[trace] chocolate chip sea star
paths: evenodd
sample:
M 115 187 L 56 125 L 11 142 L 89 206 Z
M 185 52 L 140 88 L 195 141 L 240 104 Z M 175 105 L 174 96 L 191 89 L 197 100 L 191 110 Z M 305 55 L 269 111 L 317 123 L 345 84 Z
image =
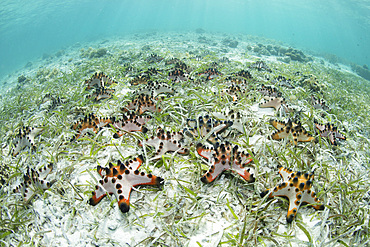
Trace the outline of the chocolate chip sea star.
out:
M 245 180 L 248 182 L 254 182 L 255 178 L 254 176 L 255 172 L 254 168 L 247 166 L 252 160 L 250 155 L 247 153 L 238 151 L 239 147 L 237 145 L 233 146 L 228 142 L 220 144 L 215 148 L 209 148 L 199 143 L 196 148 L 198 154 L 206 159 L 211 162 L 211 167 L 201 179 L 202 183 L 209 183 L 215 180 L 222 172 L 227 170 L 231 170 L 239 174 Z
M 107 194 L 105 193 L 114 194 L 117 199 L 119 208 L 123 214 L 124 213 L 128 212 L 130 208 L 130 194 L 133 187 L 141 185 L 151 185 L 158 186 L 162 185 L 164 180 L 160 177 L 155 176 L 151 174 L 147 174 L 138 170 L 143 162 L 143 158 L 144 157 L 140 156 L 132 160 L 124 162 L 124 163 L 119 160 L 116 166 L 109 162 L 109 167 L 105 168 L 97 165 L 97 171 L 102 178 L 96 186 L 95 191 L 92 192 L 93 197 L 89 199 L 89 204 L 94 206 L 98 204 Z
M 311 206 L 318 210 L 323 210 L 324 206 L 316 196 L 315 192 L 312 189 L 312 181 L 314 177 L 314 172 L 308 173 L 294 172 L 290 169 L 285 168 L 278 165 L 279 173 L 283 181 L 274 187 L 261 193 L 261 197 L 268 195 L 268 198 L 272 198 L 276 196 L 283 197 L 287 197 L 289 200 L 289 207 L 286 219 L 288 223 L 292 222 L 296 215 L 300 206 L 304 203 L 312 204 Z

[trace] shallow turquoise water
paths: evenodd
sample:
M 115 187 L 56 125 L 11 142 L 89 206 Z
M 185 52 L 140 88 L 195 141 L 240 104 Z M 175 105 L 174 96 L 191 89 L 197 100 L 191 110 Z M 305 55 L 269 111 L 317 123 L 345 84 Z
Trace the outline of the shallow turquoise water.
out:
M 0 4 L 0 78 L 23 66 L 29 61 L 40 57 L 46 53 L 51 53 L 75 43 L 145 31 L 192 31 L 199 27 L 210 32 L 240 33 L 260 36 L 284 42 L 297 48 L 306 49 L 323 54 L 333 54 L 349 62 L 354 62 L 360 65 L 370 64 L 370 1 L 364 0 L 329 0 L 325 1 L 313 0 L 294 1 L 284 0 L 264 0 L 260 1 L 244 0 L 232 0 L 228 1 L 214 0 L 201 1 L 197 0 L 159 0 L 155 1 L 145 0 L 132 1 L 104 0 L 95 1 L 83 0 L 76 1 L 70 0 L 55 1 L 37 0 L 32 1 L 18 0 L 2 0 Z

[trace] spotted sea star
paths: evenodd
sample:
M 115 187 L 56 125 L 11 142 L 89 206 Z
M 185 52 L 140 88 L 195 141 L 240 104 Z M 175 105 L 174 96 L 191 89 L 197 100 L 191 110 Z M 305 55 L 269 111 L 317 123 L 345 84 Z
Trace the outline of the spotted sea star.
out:
M 285 99 L 281 97 L 267 97 L 267 100 L 266 100 L 262 103 L 259 104 L 259 107 L 262 108 L 273 108 L 277 111 L 279 111 L 281 109 L 285 112 L 290 112 L 292 109 L 289 108 L 286 103 Z
M 260 88 L 259 88 L 256 90 L 262 94 L 262 95 L 272 97 L 282 97 L 282 93 L 277 90 L 277 88 L 272 86 L 261 84 Z
M 135 76 L 131 81 L 130 83 L 133 85 L 143 84 L 147 84 L 150 80 L 150 75 L 146 74 L 142 74 Z
M 192 128 L 185 128 L 183 132 L 187 135 L 195 138 L 199 137 L 206 138 L 206 140 L 210 143 L 214 145 L 218 142 L 221 141 L 219 134 L 226 130 L 226 129 L 234 124 L 232 123 L 234 122 L 225 120 L 226 121 L 221 121 L 213 119 L 207 115 L 205 116 L 199 116 L 198 119 L 187 119 L 187 124 Z
M 145 140 L 143 143 L 147 145 L 152 146 L 155 148 L 156 152 L 154 159 L 158 159 L 164 154 L 168 152 L 175 152 L 175 151 L 180 154 L 184 154 L 185 155 L 189 153 L 189 150 L 181 145 L 180 141 L 184 138 L 182 132 L 172 132 L 172 133 L 168 131 L 166 133 L 163 129 L 159 128 L 157 130 L 157 134 L 149 139 Z M 143 145 L 141 142 L 138 144 Z
M 168 79 L 171 80 L 176 83 L 182 81 L 188 81 L 189 79 L 189 75 L 183 71 L 183 70 L 179 68 L 175 68 L 175 69 L 169 72 L 168 75 Z
M 30 199 L 36 194 L 38 190 L 45 190 L 51 187 L 51 186 L 54 182 L 55 181 L 50 182 L 46 180 L 45 180 L 48 175 L 52 170 L 53 168 L 53 164 L 49 164 L 48 166 L 44 166 L 44 167 L 37 170 L 31 169 L 29 168 L 24 176 L 24 182 L 23 182 L 12 191 L 15 193 L 20 192 L 22 195 L 25 202 L 29 202 Z
M 125 107 L 122 109 L 125 111 L 132 111 L 136 112 L 140 115 L 147 111 L 156 112 L 160 112 L 161 110 L 161 108 L 156 105 L 155 100 L 151 96 L 144 94 L 140 94 L 131 102 Z
M 151 118 L 150 116 L 136 116 L 133 114 L 129 114 L 128 116 L 124 116 L 123 119 L 113 121 L 112 125 L 117 131 L 113 136 L 114 138 L 118 138 L 122 136 L 125 132 L 132 132 L 139 131 L 145 133 L 147 132 L 147 128 L 143 125 L 148 122 Z
M 325 100 L 321 99 L 316 99 L 315 96 L 311 95 L 311 104 L 313 108 L 317 109 L 321 109 L 325 111 L 330 111 L 330 107 L 326 105 L 326 104 Z
M 142 89 L 136 92 L 138 94 L 146 94 L 152 96 L 150 97 L 155 97 L 159 94 L 164 93 L 169 93 L 171 94 L 175 92 L 170 86 L 164 83 L 152 82 L 148 82 L 148 84 Z
M 36 136 L 40 134 L 43 130 L 43 128 L 28 127 L 24 127 L 20 129 L 19 130 L 17 134 L 13 140 L 14 147 L 12 152 L 13 156 L 16 156 L 23 148 L 27 147 L 27 146 L 31 148 L 31 150 L 35 150 L 36 148 L 34 140 Z
M 226 94 L 231 96 L 233 99 L 233 101 L 237 101 L 238 99 L 238 95 L 244 96 L 243 95 L 245 94 L 245 90 L 241 89 L 238 85 L 233 84 L 222 90 L 222 95 Z
M 206 76 L 206 80 L 211 80 L 223 74 L 220 72 L 215 68 L 209 68 L 207 69 L 203 72 L 199 73 L 199 75 L 203 75 Z
M 109 162 L 109 168 L 104 168 L 100 166 L 97 166 L 97 171 L 102 178 L 96 186 L 95 191 L 92 192 L 93 197 L 89 199 L 89 204 L 94 206 L 98 204 L 107 194 L 105 193 L 114 194 L 118 201 L 118 205 L 122 213 L 128 212 L 130 207 L 129 201 L 132 188 L 139 185 L 153 185 L 158 186 L 162 185 L 164 180 L 160 177 L 155 176 L 151 174 L 145 174 L 144 172 L 140 172 L 138 169 L 141 165 L 144 157 L 140 156 L 132 160 L 124 162 L 118 161 L 116 166 Z
M 320 124 L 316 121 L 315 120 L 315 125 L 318 130 L 319 130 L 321 138 L 322 137 L 327 137 L 330 141 L 332 145 L 337 145 L 336 139 L 338 138 L 339 139 L 346 140 L 346 138 L 343 134 L 339 133 L 337 127 L 336 127 L 331 124 L 327 123 L 326 125 Z
M 102 87 L 98 87 L 100 88 L 96 88 L 94 92 L 90 95 L 87 97 L 93 99 L 93 101 L 97 101 L 96 102 L 104 99 L 108 99 L 112 97 L 114 92 L 115 92 L 115 89 L 113 89 Z
M 99 130 L 103 127 L 114 122 L 116 120 L 113 118 L 99 118 L 94 114 L 89 114 L 84 117 L 84 118 L 79 120 L 72 125 L 72 129 L 77 131 L 78 132 L 72 139 L 72 141 L 79 138 L 81 136 L 88 132 L 88 130 L 92 130 L 94 133 L 98 133 Z
M 250 154 L 238 151 L 239 147 L 237 145 L 233 146 L 229 142 L 225 142 L 216 146 L 216 148 L 208 148 L 200 143 L 196 147 L 198 154 L 206 159 L 211 162 L 211 167 L 201 179 L 201 181 L 205 183 L 209 183 L 215 180 L 223 171 L 227 170 L 231 170 L 238 173 L 242 177 L 248 182 L 254 182 L 255 178 L 254 176 L 255 172 L 254 168 L 246 166 L 252 161 Z
M 289 119 L 287 123 L 285 123 L 281 121 L 273 120 L 273 118 L 270 122 L 277 130 L 271 135 L 272 139 L 276 140 L 280 140 L 288 137 L 291 136 L 293 137 L 293 142 L 296 146 L 298 142 L 309 142 L 315 139 L 314 138 L 314 137 L 309 134 L 302 126 L 300 122 L 293 122 L 293 121 Z
M 282 166 L 278 166 L 280 176 L 284 180 L 273 188 L 265 191 L 261 193 L 261 197 L 265 197 L 268 193 L 268 198 L 272 198 L 276 196 L 285 197 L 289 198 L 289 207 L 288 212 L 286 218 L 288 223 L 292 222 L 296 215 L 298 210 L 302 203 L 308 203 L 317 210 L 324 210 L 324 204 L 317 204 L 321 202 L 316 196 L 315 192 L 312 189 L 312 181 L 314 177 L 314 173 L 306 173 L 298 172 L 294 173 L 291 169 L 283 168 Z
M 106 75 L 102 72 L 98 73 L 97 71 L 91 78 L 91 79 L 85 81 L 85 82 L 87 85 L 87 89 L 90 89 L 95 87 L 98 88 L 106 87 L 108 84 L 108 86 L 113 84 L 114 83 L 118 83 Z

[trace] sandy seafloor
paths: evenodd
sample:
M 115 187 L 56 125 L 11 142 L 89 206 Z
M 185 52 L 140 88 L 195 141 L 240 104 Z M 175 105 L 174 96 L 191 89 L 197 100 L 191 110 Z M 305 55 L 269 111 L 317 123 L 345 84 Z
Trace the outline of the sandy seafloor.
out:
M 263 55 L 253 50 L 255 46 L 267 47 L 272 41 L 245 35 L 231 35 L 189 32 L 185 33 L 148 33 L 105 39 L 86 44 L 77 44 L 35 61 L 4 79 L 1 108 L 2 166 L 7 166 L 8 182 L 1 189 L 1 243 L 5 246 L 202 246 L 365 246 L 369 244 L 369 119 L 369 82 L 353 73 L 348 66 L 331 63 L 322 58 L 310 56 L 312 61 L 303 63 L 292 61 L 277 55 Z M 186 119 L 208 114 L 218 116 L 222 111 L 233 109 L 241 113 L 245 134 L 240 134 L 234 129 L 227 139 L 247 151 L 254 151 L 255 183 L 248 183 L 232 172 L 225 172 L 210 184 L 204 184 L 199 180 L 209 165 L 195 151 L 195 141 L 188 137 L 184 144 L 191 149 L 189 156 L 168 153 L 159 161 L 150 160 L 154 155 L 151 147 L 139 147 L 137 141 L 153 136 L 157 127 L 178 131 L 186 127 Z M 177 91 L 160 102 L 161 113 L 146 113 L 154 117 L 146 126 L 149 130 L 145 135 L 139 132 L 129 133 L 118 139 L 113 139 L 113 128 L 103 128 L 98 134 L 88 135 L 75 141 L 69 141 L 77 133 L 69 127 L 85 114 L 94 113 L 100 117 L 121 116 L 121 108 L 133 99 L 133 91 L 141 86 L 134 87 L 129 83 L 139 72 L 151 67 L 165 70 L 153 80 L 172 84 L 166 76 L 172 65 L 165 65 L 164 61 L 170 58 L 178 58 L 191 68 L 190 76 L 194 78 L 194 82 L 180 82 L 171 86 Z M 119 210 L 115 197 L 105 198 L 94 207 L 87 203 L 99 177 L 95 166 L 137 157 L 140 153 L 144 155 L 145 162 L 140 169 L 164 178 L 163 188 L 148 186 L 137 187 L 131 193 L 129 213 L 124 214 Z M 281 181 L 276 168 L 278 164 L 297 170 L 308 172 L 315 170 L 313 188 L 326 207 L 323 211 L 317 211 L 311 207 L 301 207 L 294 222 L 288 225 L 285 218 L 288 208 L 288 200 L 277 198 L 269 200 L 260 198 L 260 193 Z M 264 97 L 254 89 L 260 84 L 271 85 L 278 74 L 292 80 L 293 88 L 276 85 L 290 106 L 298 111 L 303 126 L 316 138 L 315 142 L 292 144 L 288 140 L 276 141 L 268 138 L 275 130 L 269 123 L 271 117 L 285 121 L 290 113 L 276 112 L 273 108 L 263 109 L 257 107 Z M 27 167 L 40 167 L 50 162 L 54 163 L 54 168 L 47 180 L 57 180 L 50 189 L 38 194 L 27 204 L 22 202 L 22 196 L 12 191 L 21 181 Z M 85 81 L 98 71 L 102 71 L 119 83 L 112 86 L 116 91 L 111 99 L 94 102 L 86 97 L 90 92 L 85 89 Z M 220 97 L 220 90 L 228 85 L 221 82 L 225 77 L 243 69 L 250 71 L 254 79 L 247 82 L 253 86 L 235 102 L 228 96 Z M 28 147 L 15 157 L 11 155 L 11 141 L 20 126 L 43 126 L 44 131 L 35 138 L 36 150 L 32 153 Z M 334 124 L 347 138 L 334 146 L 315 132 L 313 119 Z M 208 81 L 196 74 L 211 66 L 212 62 L 218 62 L 218 70 L 224 74 Z M 311 95 L 325 99 L 331 111 L 315 109 L 310 105 Z M 313 91 L 309 84 L 298 83 L 304 75 L 314 74 L 319 89 Z M 248 68 L 252 64 L 261 59 L 271 68 L 272 72 Z M 162 56 L 164 60 L 150 64 L 144 60 L 152 54 Z M 89 55 L 100 48 L 105 48 L 107 53 L 102 56 Z M 49 93 L 62 100 L 52 107 Z M 239 41 L 236 48 L 229 47 L 225 39 Z M 28 79 L 17 83 L 22 74 Z M 274 41 L 273 46 L 285 46 Z

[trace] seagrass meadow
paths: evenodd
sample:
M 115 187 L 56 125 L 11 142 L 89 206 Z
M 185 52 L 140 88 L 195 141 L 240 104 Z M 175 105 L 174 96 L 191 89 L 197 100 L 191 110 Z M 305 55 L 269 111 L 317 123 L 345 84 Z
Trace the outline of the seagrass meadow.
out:
M 369 153 L 370 123 L 370 82 L 354 73 L 350 67 L 287 46 L 278 42 L 246 35 L 225 35 L 221 33 L 207 33 L 198 32 L 140 33 L 88 43 L 79 43 L 34 61 L 5 79 L 0 104 L 0 134 L 1 138 L 0 241 L 2 246 L 289 246 L 369 246 L 370 224 Z M 287 191 L 282 187 L 288 184 L 295 190 Z

